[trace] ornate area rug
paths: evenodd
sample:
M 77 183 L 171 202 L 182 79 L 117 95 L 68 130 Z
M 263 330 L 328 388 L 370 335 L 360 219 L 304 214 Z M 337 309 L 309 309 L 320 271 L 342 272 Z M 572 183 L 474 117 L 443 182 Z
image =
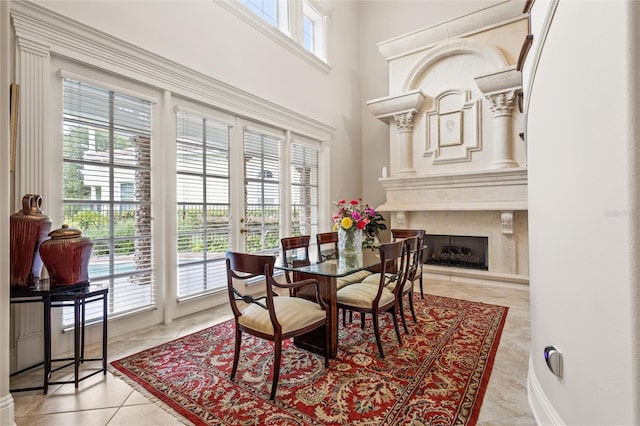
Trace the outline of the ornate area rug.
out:
M 233 356 L 234 324 L 231 320 L 113 362 L 112 371 L 155 400 L 161 402 L 190 422 L 201 425 L 472 425 L 476 423 L 506 317 L 509 308 L 425 294 L 425 301 L 416 296 L 417 325 L 407 316 L 409 335 L 402 330 L 403 346 L 398 344 L 389 314 L 381 315 L 381 330 L 386 359 L 379 358 L 369 315 L 365 330 L 360 329 L 359 317 L 345 327 L 340 323 L 338 356 L 325 370 L 323 357 L 296 348 L 290 340 L 285 342 L 279 383 L 275 403 L 269 400 L 273 354 L 272 343 L 244 334 L 240 361 L 235 383 L 229 380 Z

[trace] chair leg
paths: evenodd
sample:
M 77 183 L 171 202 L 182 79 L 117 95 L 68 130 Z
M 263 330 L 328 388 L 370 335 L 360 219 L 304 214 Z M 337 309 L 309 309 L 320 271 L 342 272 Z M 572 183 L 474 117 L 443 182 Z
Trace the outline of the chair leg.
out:
M 372 317 L 374 329 L 374 332 L 379 352 L 382 359 L 386 358 L 385 357 L 383 349 L 381 342 L 379 329 L 378 318 L 378 313 L 377 311 L 372 313 Z
M 415 323 L 417 324 L 417 319 L 414 308 L 413 299 L 413 290 L 408 293 L 410 312 L 411 310 L 412 317 Z
M 404 295 L 400 294 L 400 298 L 398 301 L 399 311 L 400 317 L 402 321 L 404 329 L 407 334 L 409 333 L 404 313 L 404 304 L 403 299 Z
M 274 339 L 274 346 L 275 352 L 273 368 L 273 374 L 272 387 L 270 396 L 270 400 L 274 401 L 276 394 L 279 376 L 281 357 L 282 343 L 281 339 Z
M 420 270 L 419 282 L 420 288 L 421 299 L 425 300 L 424 299 L 423 284 L 423 281 L 422 270 Z
M 361 324 L 361 329 L 364 330 L 365 328 L 365 314 L 364 312 L 360 312 Z
M 241 341 L 242 331 L 236 323 L 235 330 L 235 339 L 234 356 L 231 374 L 230 378 L 233 380 L 237 371 L 238 364 L 239 360 L 239 354 L 241 345 Z
M 395 306 L 391 308 L 391 312 L 394 326 L 397 337 L 400 345 L 404 344 L 403 343 L 401 337 L 398 323 L 397 318 L 397 306 Z

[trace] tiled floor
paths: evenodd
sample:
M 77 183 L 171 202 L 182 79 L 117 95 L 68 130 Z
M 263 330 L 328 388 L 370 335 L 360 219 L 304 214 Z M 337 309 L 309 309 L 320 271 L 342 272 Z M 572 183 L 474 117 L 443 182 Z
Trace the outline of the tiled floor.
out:
M 491 377 L 478 422 L 479 425 L 536 425 L 528 404 L 526 386 L 529 346 L 529 296 L 528 287 L 495 286 L 431 281 L 425 281 L 425 291 L 433 294 L 508 306 L 509 311 Z M 15 405 L 15 418 L 17 426 L 28 425 L 110 425 L 172 425 L 181 424 L 182 420 L 175 418 L 111 373 L 100 374 L 81 382 L 77 391 L 72 384 L 51 386 L 46 396 L 40 391 L 13 393 Z M 230 311 L 225 306 L 177 320 L 169 326 L 155 326 L 141 334 L 109 343 L 109 359 L 114 360 L 206 327 L 231 317 Z M 20 386 L 19 381 L 14 379 L 11 387 Z M 29 375 L 24 375 L 19 380 L 30 380 Z

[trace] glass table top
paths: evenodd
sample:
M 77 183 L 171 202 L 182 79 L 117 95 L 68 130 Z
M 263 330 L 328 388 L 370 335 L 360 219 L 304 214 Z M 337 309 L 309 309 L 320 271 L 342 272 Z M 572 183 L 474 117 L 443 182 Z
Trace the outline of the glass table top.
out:
M 275 269 L 297 272 L 307 273 L 321 276 L 334 277 L 343 277 L 361 270 L 372 268 L 380 264 L 379 250 L 364 249 L 363 254 L 361 259 L 347 259 L 341 256 L 336 260 L 328 260 L 318 263 L 313 261 L 310 265 L 293 267 L 292 264 L 284 265 L 280 256 L 275 265 Z

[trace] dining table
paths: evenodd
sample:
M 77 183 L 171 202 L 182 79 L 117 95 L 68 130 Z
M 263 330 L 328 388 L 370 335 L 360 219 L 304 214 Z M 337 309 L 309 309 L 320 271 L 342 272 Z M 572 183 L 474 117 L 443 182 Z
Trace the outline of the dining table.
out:
M 294 338 L 294 344 L 299 347 L 324 356 L 325 349 L 325 339 L 329 339 L 329 358 L 335 358 L 338 351 L 338 328 L 337 283 L 338 278 L 346 277 L 359 271 L 366 270 L 373 272 L 379 271 L 381 263 L 378 250 L 364 249 L 362 255 L 355 259 L 342 257 L 335 259 L 318 262 L 311 261 L 310 265 L 294 266 L 293 261 L 285 265 L 280 257 L 275 265 L 276 269 L 292 272 L 294 282 L 314 277 L 319 283 L 320 296 L 328 306 L 329 336 L 323 328 L 317 329 L 306 334 Z M 315 301 L 315 291 L 313 286 L 306 286 L 296 290 L 292 297 L 303 297 Z

